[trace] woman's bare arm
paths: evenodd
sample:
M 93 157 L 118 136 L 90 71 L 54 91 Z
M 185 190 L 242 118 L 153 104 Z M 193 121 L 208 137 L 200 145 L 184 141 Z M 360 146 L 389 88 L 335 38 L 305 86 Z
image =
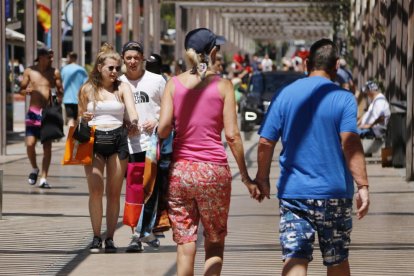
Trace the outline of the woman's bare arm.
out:
M 221 79 L 218 86 L 220 93 L 224 98 L 223 118 L 225 137 L 235 159 L 239 169 L 241 175 L 242 181 L 248 189 L 251 196 L 256 199 L 259 199 L 260 195 L 260 192 L 256 184 L 253 183 L 248 173 L 245 160 L 244 149 L 243 144 L 237 122 L 236 105 L 234 91 L 233 86 L 230 81 Z

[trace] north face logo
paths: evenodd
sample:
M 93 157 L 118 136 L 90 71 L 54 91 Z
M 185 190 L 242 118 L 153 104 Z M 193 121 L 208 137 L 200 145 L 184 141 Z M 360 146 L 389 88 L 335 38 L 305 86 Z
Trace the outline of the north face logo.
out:
M 134 98 L 135 104 L 142 103 L 147 103 L 149 102 L 149 98 L 148 94 L 142 91 L 138 91 L 140 92 L 135 92 L 134 94 Z

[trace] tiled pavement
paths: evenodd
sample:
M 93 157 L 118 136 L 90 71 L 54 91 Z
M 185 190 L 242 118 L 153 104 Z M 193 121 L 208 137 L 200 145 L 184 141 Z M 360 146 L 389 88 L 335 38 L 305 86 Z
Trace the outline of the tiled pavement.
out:
M 8 146 L 8 155 L 0 158 L 0 169 L 4 171 L 3 188 L 3 218 L 0 222 L 0 275 L 175 275 L 175 246 L 171 238 L 171 232 L 166 233 L 166 238 L 161 240 L 162 248 L 156 252 L 147 247 L 145 252 L 140 254 L 124 254 L 131 230 L 121 224 L 121 216 L 119 228 L 114 236 L 120 252 L 116 254 L 89 254 L 87 247 L 92 236 L 87 207 L 88 197 L 85 177 L 81 167 L 60 165 L 63 143 L 55 143 L 49 180 L 53 188 L 47 191 L 27 185 L 26 179 L 30 166 L 25 154 L 24 144 L 20 142 Z M 404 182 L 404 169 L 382 168 L 375 157 L 368 159 L 368 173 L 370 178 L 372 203 L 369 215 L 361 221 L 354 220 L 350 261 L 353 275 L 414 275 L 414 184 Z M 279 218 L 277 210 L 277 200 L 273 198 L 260 204 L 251 200 L 240 180 L 234 160 L 229 157 L 234 176 L 229 224 L 229 234 L 226 241 L 225 260 L 222 275 L 280 275 L 282 264 L 277 228 Z M 245 143 L 250 174 L 254 176 L 256 169 L 257 136 L 253 135 Z M 319 251 L 315 249 L 314 259 L 309 268 L 309 275 L 324 275 L 325 269 L 322 265 Z M 196 263 L 196 275 L 202 275 L 203 257 L 202 243 L 200 243 Z M 274 165 L 272 182 L 275 182 L 278 169 Z

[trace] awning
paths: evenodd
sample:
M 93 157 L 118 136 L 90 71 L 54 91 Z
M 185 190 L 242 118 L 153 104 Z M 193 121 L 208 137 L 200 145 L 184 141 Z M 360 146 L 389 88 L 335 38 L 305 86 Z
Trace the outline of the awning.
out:
M 6 28 L 6 44 L 10 44 L 18 46 L 25 47 L 25 35 L 23 34 L 8 28 Z M 39 41 L 37 41 L 37 46 L 40 47 L 45 47 L 45 45 L 43 42 Z

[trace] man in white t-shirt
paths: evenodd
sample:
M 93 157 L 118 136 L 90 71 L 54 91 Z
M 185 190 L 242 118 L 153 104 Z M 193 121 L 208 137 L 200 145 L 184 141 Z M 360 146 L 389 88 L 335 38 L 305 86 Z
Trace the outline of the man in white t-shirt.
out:
M 145 70 L 145 66 L 142 46 L 139 42 L 131 41 L 125 44 L 122 49 L 122 55 L 126 68 L 126 73 L 120 77 L 120 80 L 129 84 L 133 93 L 135 104 L 139 117 L 140 135 L 128 138 L 128 142 L 130 157 L 127 172 L 127 180 L 126 203 L 134 201 L 132 205 L 143 204 L 143 193 L 142 180 L 144 172 L 145 153 L 148 148 L 151 134 L 158 123 L 160 110 L 161 100 L 166 82 L 162 76 Z M 127 248 L 126 252 L 140 252 L 144 250 L 141 243 L 143 241 L 151 246 L 158 247 L 159 243 L 158 239 L 151 233 L 147 233 L 146 223 L 143 219 L 146 206 L 144 206 L 144 211 L 140 214 L 141 219 L 134 231 L 131 242 Z
M 373 81 L 368 81 L 363 88 L 362 92 L 366 94 L 371 102 L 365 114 L 361 118 L 358 122 L 358 126 L 361 138 L 380 138 L 384 136 L 391 113 L 390 112 L 389 104 L 387 100 L 383 94 L 379 92 L 378 84 Z
M 265 54 L 265 55 L 261 62 L 262 71 L 265 72 L 269 72 L 273 70 L 273 63 L 271 59 L 270 59 L 268 54 Z

